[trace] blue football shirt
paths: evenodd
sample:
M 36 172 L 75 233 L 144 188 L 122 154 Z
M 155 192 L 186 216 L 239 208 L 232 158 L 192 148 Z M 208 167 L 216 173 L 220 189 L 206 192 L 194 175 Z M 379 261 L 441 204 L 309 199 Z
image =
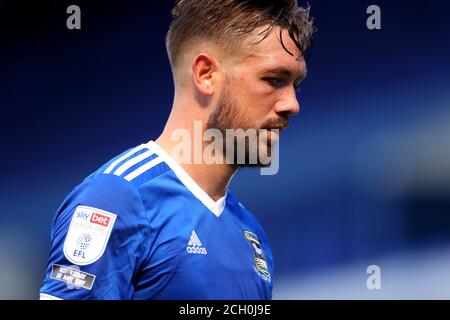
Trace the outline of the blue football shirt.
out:
M 51 247 L 43 286 L 40 291 L 40 299 L 271 299 L 273 264 L 272 253 L 263 230 L 256 218 L 237 201 L 229 191 L 221 200 L 213 201 L 171 157 L 154 142 L 150 141 L 127 151 L 107 163 L 88 177 L 68 195 L 55 215 L 51 236 Z

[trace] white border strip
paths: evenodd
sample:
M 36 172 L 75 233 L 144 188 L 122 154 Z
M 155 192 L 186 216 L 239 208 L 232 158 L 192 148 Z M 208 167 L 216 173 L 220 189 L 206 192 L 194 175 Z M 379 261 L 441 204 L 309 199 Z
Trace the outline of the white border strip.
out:
M 115 170 L 113 174 L 119 176 L 121 175 L 127 170 L 138 163 L 146 159 L 155 153 L 149 150 L 127 161 L 123 164 L 117 169 Z
M 40 293 L 40 299 L 38 300 L 64 300 L 60 298 L 49 294 L 44 293 Z
M 137 169 L 133 171 L 124 177 L 125 180 L 130 181 L 134 179 L 140 175 L 154 167 L 164 161 L 163 160 L 161 157 L 160 157 L 158 157 L 148 162 Z
M 146 144 L 142 144 L 131 150 L 127 153 L 113 162 L 104 172 L 106 174 L 110 173 L 117 164 L 129 157 L 135 153 L 147 147 L 147 145 Z

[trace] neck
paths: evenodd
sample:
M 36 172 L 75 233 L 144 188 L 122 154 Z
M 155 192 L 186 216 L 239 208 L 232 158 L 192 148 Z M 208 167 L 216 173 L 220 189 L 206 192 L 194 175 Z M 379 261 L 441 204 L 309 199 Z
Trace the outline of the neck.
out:
M 217 201 L 225 195 L 228 186 L 233 176 L 236 172 L 238 168 L 235 166 L 224 163 L 222 164 L 215 163 L 211 164 L 205 163 L 202 157 L 200 163 L 195 163 L 194 160 L 188 161 L 183 161 L 177 157 L 173 157 L 178 163 L 205 192 L 215 201 Z M 172 151 L 179 147 L 181 141 L 174 141 L 171 138 L 173 130 L 171 130 L 169 124 L 162 134 L 155 142 L 165 151 L 170 155 L 172 155 Z M 195 129 L 186 127 L 185 129 L 191 133 L 192 140 L 187 144 L 190 148 L 191 159 L 194 159 L 194 147 L 196 142 L 192 141 L 195 137 L 194 133 Z M 203 138 L 203 130 L 201 130 L 201 135 Z M 202 143 L 202 151 L 204 150 L 204 146 Z

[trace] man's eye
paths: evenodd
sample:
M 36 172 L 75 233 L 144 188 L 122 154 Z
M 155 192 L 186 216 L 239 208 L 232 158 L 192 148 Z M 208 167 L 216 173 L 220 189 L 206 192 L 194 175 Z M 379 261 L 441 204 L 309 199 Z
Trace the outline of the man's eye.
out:
M 283 79 L 275 78 L 264 78 L 265 81 L 269 83 L 272 87 L 279 88 L 283 87 L 285 85 L 285 81 Z

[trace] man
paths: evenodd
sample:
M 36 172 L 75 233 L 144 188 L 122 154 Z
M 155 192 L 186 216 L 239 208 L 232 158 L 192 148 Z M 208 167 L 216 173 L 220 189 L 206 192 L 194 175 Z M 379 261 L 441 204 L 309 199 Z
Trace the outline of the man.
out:
M 272 148 L 278 140 L 276 131 L 287 127 L 288 117 L 299 112 L 295 89 L 307 73 L 303 54 L 309 47 L 312 31 L 308 10 L 299 9 L 295 0 L 278 1 L 275 5 L 269 1 L 207 0 L 179 0 L 172 11 L 173 20 L 166 38 L 166 43 L 175 83 L 175 95 L 172 111 L 163 132 L 159 138 L 131 149 L 111 160 L 83 181 L 66 199 L 58 210 L 53 225 L 52 242 L 41 299 L 271 299 L 273 264 L 271 250 L 260 224 L 226 189 L 231 179 L 240 166 L 261 166 L 270 164 Z M 248 135 L 227 135 L 228 129 L 257 130 L 257 142 L 245 144 L 244 155 L 239 155 L 239 143 L 250 140 Z M 192 140 L 197 131 L 208 137 L 199 143 Z M 219 139 L 221 132 L 225 135 L 223 140 Z

